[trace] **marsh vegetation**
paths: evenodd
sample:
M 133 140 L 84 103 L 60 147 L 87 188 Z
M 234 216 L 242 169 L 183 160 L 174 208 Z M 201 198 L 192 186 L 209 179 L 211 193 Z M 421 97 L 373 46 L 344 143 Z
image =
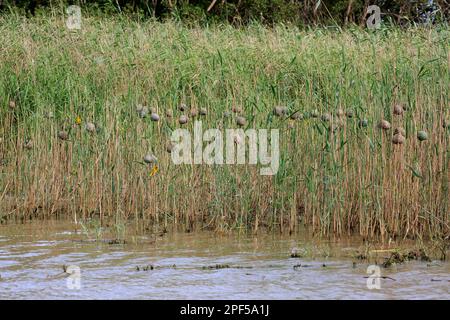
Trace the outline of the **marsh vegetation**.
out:
M 65 26 L 64 17 L 50 15 L 27 18 L 12 14 L 0 15 L 0 213 L 2 221 L 63 215 L 77 221 L 93 219 L 118 226 L 130 223 L 146 228 L 155 224 L 166 227 L 183 223 L 187 230 L 208 229 L 225 232 L 231 230 L 295 232 L 302 223 L 321 235 L 359 234 L 365 237 L 386 239 L 399 237 L 448 239 L 449 229 L 450 56 L 448 27 L 399 29 L 394 27 L 371 31 L 358 28 L 301 30 L 283 25 L 270 28 L 257 24 L 236 28 L 228 25 L 186 26 L 178 22 L 135 21 L 123 16 L 107 17 L 84 16 L 82 30 L 70 31 Z M 258 167 L 249 165 L 219 166 L 195 165 L 174 165 L 171 161 L 170 133 L 178 127 L 191 128 L 199 117 L 209 128 L 263 128 L 280 130 L 280 167 L 276 176 L 260 176 Z

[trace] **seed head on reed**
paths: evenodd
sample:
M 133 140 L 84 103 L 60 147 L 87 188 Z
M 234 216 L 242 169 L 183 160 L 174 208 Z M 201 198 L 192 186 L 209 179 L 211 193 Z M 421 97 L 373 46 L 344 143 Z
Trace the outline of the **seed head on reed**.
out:
M 290 118 L 293 120 L 299 120 L 303 119 L 303 114 L 301 112 L 297 111 L 298 112 L 293 112 L 295 113 L 291 114 Z
M 89 133 L 94 133 L 96 131 L 96 127 L 94 123 L 90 122 L 87 122 L 85 126 L 86 131 L 91 132 Z
M 401 104 L 398 103 L 394 105 L 394 107 L 393 111 L 394 115 L 399 115 L 399 116 L 403 114 L 404 110 L 404 106 Z
M 137 113 L 138 113 L 139 117 L 144 118 L 147 116 L 148 112 L 149 112 L 148 107 L 140 105 L 138 105 L 136 109 Z
M 156 163 L 157 161 L 157 159 L 153 154 L 149 153 L 150 154 L 146 154 L 143 159 L 145 163 L 150 164 Z
M 190 117 L 194 118 L 195 117 L 198 115 L 198 110 L 196 108 L 192 108 L 190 111 Z
M 180 116 L 178 121 L 180 125 L 186 124 L 188 121 L 188 117 L 186 115 L 182 115 Z
M 68 134 L 66 131 L 62 130 L 61 129 L 58 133 L 58 138 L 62 140 L 68 140 L 69 135 Z
M 335 114 L 337 115 L 335 116 L 342 117 L 343 117 L 345 113 L 344 112 L 342 109 L 338 109 Z
M 405 142 L 405 138 L 402 134 L 398 133 L 396 135 L 395 133 L 392 139 L 392 142 L 395 144 L 400 144 L 400 145 L 404 143 Z
M 274 115 L 279 116 L 277 117 L 281 117 L 287 114 L 288 109 L 286 107 L 280 106 L 275 106 L 273 110 Z
M 241 107 L 233 106 L 232 108 L 232 112 L 238 114 L 242 113 L 243 111 Z
M 156 113 L 151 113 L 151 116 L 150 117 L 152 121 L 158 122 L 160 119 L 159 115 Z
M 345 118 L 340 118 L 336 119 L 336 121 L 334 121 L 338 128 L 343 128 L 346 124 Z
M 52 111 L 49 111 L 45 113 L 44 116 L 45 118 L 50 119 L 54 118 L 54 115 Z
M 246 125 L 246 119 L 244 117 L 240 116 L 239 115 L 236 119 L 236 122 L 238 126 L 242 126 L 241 127 Z
M 318 118 L 319 116 L 319 111 L 316 109 L 314 110 L 310 113 L 310 116 L 313 118 Z
M 173 151 L 174 145 L 172 142 L 168 142 L 170 143 L 167 143 L 166 147 L 166 151 L 169 153 L 171 153 Z
M 345 113 L 348 118 L 353 118 L 354 116 L 354 111 L 350 109 L 345 112 L 347 113 Z
M 331 121 L 331 115 L 328 113 L 326 113 L 322 115 L 321 118 L 322 121 L 327 122 Z
M 359 123 L 359 127 L 364 128 L 368 126 L 368 120 L 365 118 L 361 119 L 360 119 Z
M 406 136 L 406 132 L 404 128 L 400 127 L 396 127 L 398 128 L 395 128 L 394 133 L 394 135 L 399 134 L 403 136 Z
M 30 139 L 26 139 L 23 145 L 25 149 L 28 149 L 29 150 L 33 148 L 33 141 Z
M 391 124 L 386 120 L 385 121 L 384 119 L 379 122 L 378 126 L 380 129 L 387 130 L 391 128 Z
M 327 128 L 329 131 L 334 133 L 335 132 L 341 128 L 342 127 L 339 123 L 338 121 L 332 121 L 334 122 L 330 122 Z
M 419 141 L 423 141 L 428 140 L 428 136 L 427 132 L 423 131 L 419 131 L 418 130 L 417 137 Z

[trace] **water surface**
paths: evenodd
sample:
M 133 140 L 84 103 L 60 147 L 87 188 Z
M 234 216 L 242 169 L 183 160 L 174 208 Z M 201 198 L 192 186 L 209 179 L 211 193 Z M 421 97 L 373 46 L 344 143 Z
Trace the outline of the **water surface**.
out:
M 388 268 L 381 268 L 381 276 L 388 277 L 380 280 L 380 289 L 367 289 L 367 261 L 359 261 L 352 257 L 361 246 L 361 240 L 356 238 L 337 241 L 314 240 L 304 236 L 248 236 L 236 235 L 220 236 L 211 232 L 154 234 L 128 238 L 127 244 L 110 244 L 106 242 L 90 241 L 80 230 L 64 223 L 40 224 L 33 223 L 26 225 L 0 225 L 0 299 L 7 299 L 450 299 L 450 263 L 439 261 L 427 262 L 411 261 Z M 69 271 L 79 269 L 80 278 L 63 272 L 63 265 L 70 266 Z M 295 246 L 302 254 L 303 258 L 290 258 L 290 252 Z

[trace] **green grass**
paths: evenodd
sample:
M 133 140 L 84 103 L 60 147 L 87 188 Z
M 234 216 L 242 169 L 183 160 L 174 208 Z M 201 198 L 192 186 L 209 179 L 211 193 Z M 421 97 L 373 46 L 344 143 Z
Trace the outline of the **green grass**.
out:
M 281 25 L 270 29 L 257 24 L 238 29 L 227 25 L 204 27 L 187 27 L 175 22 L 136 22 L 123 17 L 83 17 L 82 30 L 67 31 L 63 16 L 45 15 L 30 19 L 12 15 L 0 16 L 0 198 L 3 217 L 51 216 L 60 213 L 83 220 L 92 217 L 134 222 L 146 226 L 152 224 L 185 224 L 193 228 L 211 228 L 222 231 L 247 228 L 257 232 L 261 228 L 293 233 L 301 222 L 323 235 L 357 233 L 367 237 L 449 237 L 449 196 L 450 80 L 449 29 L 437 26 L 433 29 L 407 29 L 387 28 L 372 32 L 351 27 L 342 31 L 321 29 L 303 30 Z M 235 128 L 234 114 L 228 121 L 222 114 L 234 107 L 241 107 L 251 128 L 280 128 L 281 159 L 278 174 L 272 177 L 260 176 L 257 166 L 174 166 L 165 150 L 180 113 L 177 108 L 182 101 L 192 108 L 208 108 L 203 127 Z M 321 114 L 352 110 L 354 118 L 333 116 L 332 123 L 338 130 L 329 130 L 329 123 L 307 116 L 316 108 Z M 293 121 L 271 116 L 275 105 L 286 105 L 291 113 L 299 109 L 306 119 Z M 158 123 L 138 117 L 135 111 L 137 103 L 156 108 L 161 118 Z M 150 168 L 139 163 L 150 150 L 159 158 L 159 172 L 150 177 Z M 393 146 L 391 139 L 395 127 L 406 129 L 406 143 Z M 408 108 L 403 116 L 392 115 L 393 104 L 404 103 Z M 90 135 L 82 125 L 91 120 L 101 130 Z M 384 133 L 376 126 L 381 119 L 387 119 L 393 127 Z M 420 143 L 415 137 L 419 129 L 428 132 L 429 140 Z M 57 132 L 63 129 L 69 132 L 69 141 L 58 140 Z M 26 138 L 34 142 L 31 150 L 23 147 Z M 367 128 L 359 128 L 359 119 L 368 119 Z M 174 118 L 164 116 L 167 109 L 173 110 Z M 10 99 L 16 102 L 16 108 L 8 108 Z M 78 115 L 82 120 L 81 127 L 74 124 Z M 44 117 L 50 111 L 54 118 Z M 191 118 L 187 128 L 194 126 Z

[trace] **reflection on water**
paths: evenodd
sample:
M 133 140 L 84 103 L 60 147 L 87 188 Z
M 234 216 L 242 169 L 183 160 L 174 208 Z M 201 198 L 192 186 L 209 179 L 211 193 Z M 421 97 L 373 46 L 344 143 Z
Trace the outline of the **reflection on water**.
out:
M 412 261 L 386 269 L 381 268 L 381 276 L 390 278 L 380 280 L 381 289 L 367 289 L 367 263 L 358 262 L 355 266 L 351 254 L 361 244 L 352 240 L 336 242 L 324 242 L 300 237 L 262 236 L 255 237 L 245 236 L 219 236 L 213 233 L 178 233 L 143 237 L 123 245 L 109 244 L 105 242 L 79 241 L 87 238 L 62 224 L 53 224 L 44 228 L 29 225 L 13 226 L 0 226 L 0 299 L 7 299 L 419 299 L 450 299 L 450 263 L 437 261 L 431 263 Z M 293 247 L 310 249 L 320 248 L 316 257 L 290 258 L 289 253 Z M 63 265 L 69 266 L 73 276 L 63 273 Z M 76 275 L 79 267 L 79 279 Z

